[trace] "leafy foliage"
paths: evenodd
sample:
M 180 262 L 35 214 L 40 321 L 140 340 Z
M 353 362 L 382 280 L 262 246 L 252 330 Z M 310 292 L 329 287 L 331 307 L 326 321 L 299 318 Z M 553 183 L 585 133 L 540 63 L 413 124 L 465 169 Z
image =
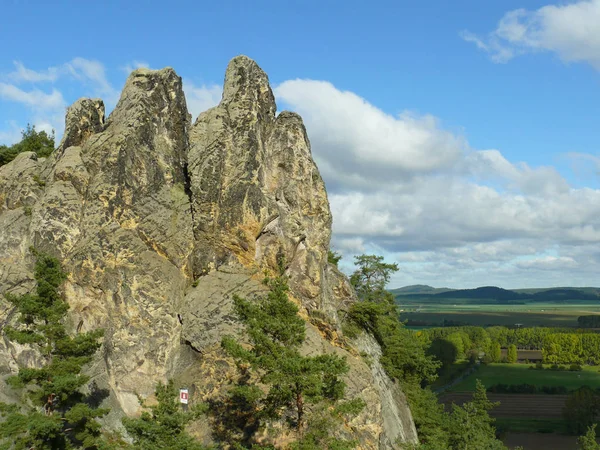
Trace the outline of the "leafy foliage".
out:
M 470 334 L 457 329 L 433 338 L 434 348 L 430 347 L 430 334 L 419 335 L 406 329 L 400 321 L 392 295 L 384 289 L 393 272 L 399 270 L 395 264 L 385 264 L 382 257 L 371 255 L 363 255 L 355 258 L 357 269 L 351 277 L 351 281 L 361 301 L 352 305 L 347 316 L 347 320 L 373 335 L 383 349 L 380 361 L 390 377 L 400 382 L 407 397 L 419 436 L 421 450 L 468 449 L 504 449 L 503 443 L 496 439 L 493 423 L 487 412 L 495 405 L 488 401 L 484 386 L 479 382 L 472 401 L 462 406 L 454 406 L 452 412 L 446 412 L 434 393 L 428 388 L 421 386 L 434 380 L 441 361 L 451 365 L 458 357 L 464 357 L 468 350 L 475 350 L 482 341 L 487 348 L 489 338 L 483 329 L 473 331 L 474 340 Z
M 489 356 L 489 361 L 492 362 L 499 362 L 501 359 L 501 348 L 499 343 L 497 342 L 492 342 L 490 349 Z
M 122 421 L 125 428 L 133 440 L 133 448 L 144 450 L 160 450 L 164 449 L 183 450 L 204 450 L 203 446 L 185 431 L 185 426 L 192 420 L 205 412 L 204 406 L 200 405 L 189 412 L 183 412 L 178 401 L 178 391 L 171 379 L 167 384 L 159 383 L 156 388 L 155 392 L 157 404 L 149 406 L 150 411 L 144 411 L 139 418 L 124 418 Z M 148 406 L 142 403 L 143 408 Z
M 15 158 L 19 153 L 28 152 L 34 152 L 41 157 L 46 157 L 50 155 L 54 149 L 55 141 L 54 131 L 49 135 L 44 131 L 36 131 L 35 127 L 28 124 L 26 129 L 22 133 L 22 139 L 20 142 L 9 147 L 4 145 L 0 145 L 0 166 L 7 164 Z
M 0 404 L 0 414 L 4 417 L 0 437 L 12 441 L 14 448 L 56 449 L 71 448 L 97 449 L 103 441 L 99 424 L 96 419 L 106 414 L 109 410 L 97 408 L 91 400 L 91 396 L 84 395 L 80 390 L 90 379 L 81 373 L 83 366 L 88 363 L 101 344 L 97 341 L 103 334 L 102 330 L 79 334 L 73 337 L 68 334 L 63 323 L 69 307 L 60 294 L 60 287 L 67 276 L 57 259 L 33 250 L 36 257 L 35 276 L 37 283 L 35 293 L 7 297 L 16 309 L 20 325 L 16 328 L 6 326 L 4 330 L 6 337 L 21 344 L 36 345 L 46 362 L 41 368 L 20 368 L 18 375 L 8 378 L 8 383 L 16 388 L 27 387 L 32 404 L 27 412 L 22 412 L 14 405 Z
M 222 342 L 223 348 L 241 364 L 248 364 L 259 376 L 260 382 L 268 386 L 268 394 L 257 400 L 258 393 L 257 389 L 244 388 L 246 392 L 253 395 L 252 402 L 258 405 L 256 413 L 261 418 L 279 418 L 289 409 L 296 411 L 292 423 L 299 432 L 305 425 L 305 403 L 316 404 L 324 400 L 335 401 L 343 396 L 345 386 L 339 377 L 349 370 L 344 358 L 329 354 L 306 357 L 300 354 L 299 349 L 305 338 L 305 323 L 298 315 L 298 307 L 288 299 L 288 282 L 282 277 L 265 280 L 271 289 L 268 295 L 256 301 L 250 301 L 234 296 L 235 312 L 246 327 L 246 333 L 250 342 L 250 349 L 243 346 L 232 337 L 225 337 Z
M 450 426 L 449 447 L 453 449 L 488 449 L 490 450 L 506 448 L 501 441 L 497 440 L 495 434 L 494 421 L 488 414 L 491 409 L 499 404 L 490 402 L 487 398 L 485 388 L 481 382 L 477 381 L 477 385 L 472 401 L 465 404 L 461 407 L 454 405 L 449 422 Z
M 568 425 L 570 431 L 575 434 L 579 434 L 585 432 L 587 428 L 600 420 L 600 395 L 591 388 L 585 386 L 569 394 L 563 411 L 563 415 Z
M 400 380 L 410 379 L 419 382 L 426 380 L 433 381 L 439 364 L 432 355 L 427 355 L 423 344 L 414 333 L 405 329 L 399 318 L 392 294 L 384 289 L 392 273 L 398 270 L 397 265 L 384 263 L 382 257 L 374 255 L 363 255 L 354 258 L 358 268 L 351 277 L 351 281 L 361 301 L 353 304 L 348 312 L 346 320 L 372 334 L 381 346 L 382 350 L 381 362 L 390 377 Z
M 328 263 L 333 265 L 337 267 L 339 262 L 342 258 L 342 255 L 337 252 L 330 250 L 328 252 Z
M 482 384 L 478 382 L 477 388 L 473 396 L 473 400 L 461 406 L 453 405 L 451 412 L 445 411 L 443 405 L 439 404 L 436 395 L 428 388 L 422 389 L 416 384 L 404 384 L 403 388 L 409 400 L 413 416 L 419 435 L 420 445 L 417 447 L 421 450 L 496 449 L 505 449 L 504 445 L 496 439 L 493 419 L 489 417 L 489 412 L 496 404 L 489 401 Z
M 594 425 L 589 426 L 585 435 L 579 437 L 578 441 L 579 447 L 580 445 L 581 450 L 600 450 L 600 446 L 596 439 L 596 431 L 597 424 L 592 424 Z
M 362 255 L 354 257 L 357 269 L 349 279 L 354 288 L 359 298 L 363 301 L 369 301 L 378 302 L 383 301 L 394 304 L 394 299 L 392 294 L 385 290 L 385 287 L 390 280 L 391 274 L 399 270 L 397 263 L 390 264 L 384 262 L 383 256 L 373 255 Z
M 510 344 L 507 350 L 507 362 L 510 363 L 515 363 L 517 362 L 518 354 L 516 346 L 514 344 Z
M 446 368 L 451 366 L 458 358 L 459 354 L 459 350 L 456 345 L 456 343 L 446 338 L 435 338 L 431 343 L 427 351 L 429 355 L 433 355 L 437 360 L 441 362 L 442 368 Z

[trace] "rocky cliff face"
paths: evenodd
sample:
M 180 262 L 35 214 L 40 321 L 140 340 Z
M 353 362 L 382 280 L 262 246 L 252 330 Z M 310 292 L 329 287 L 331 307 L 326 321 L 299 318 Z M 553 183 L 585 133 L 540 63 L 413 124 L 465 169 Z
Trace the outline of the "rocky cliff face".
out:
M 59 257 L 70 274 L 65 287 L 73 333 L 103 327 L 106 335 L 100 356 L 89 370 L 97 383 L 110 388 L 112 407 L 131 415 L 140 409 L 136 395 L 150 396 L 157 381 L 172 377 L 192 387 L 196 398 L 207 400 L 219 395 L 231 380 L 234 367 L 219 348 L 222 335 L 240 332 L 232 313 L 232 294 L 252 297 L 263 293 L 262 272 L 284 264 L 294 296 L 308 321 L 311 311 L 320 310 L 329 317 L 328 326 L 309 320 L 306 353 L 335 352 L 347 356 L 352 369 L 347 377 L 348 396 L 362 396 L 368 407 L 349 424 L 345 432 L 359 440 L 363 448 L 389 448 L 397 442 L 416 442 L 416 432 L 403 395 L 376 363 L 370 367 L 358 354 L 361 350 L 377 357 L 378 346 L 367 337 L 352 345 L 343 343 L 337 324 L 337 308 L 355 299 L 346 278 L 326 263 L 331 229 L 331 215 L 324 184 L 312 159 L 306 131 L 299 115 L 285 111 L 278 115 L 266 74 L 249 57 L 235 57 L 227 68 L 222 103 L 201 115 L 192 126 L 180 79 L 172 69 L 134 71 L 128 79 L 118 104 L 106 122 L 102 100 L 81 99 L 68 109 L 64 139 L 51 157 L 39 160 L 34 153 L 24 153 L 0 169 L 0 324 L 12 321 L 12 311 L 3 297 L 6 293 L 23 293 L 33 288 L 31 245 Z M 0 373 L 16 372 L 17 365 L 37 365 L 36 352 L 0 339 Z M 211 433 L 198 427 L 197 435 L 209 443 Z

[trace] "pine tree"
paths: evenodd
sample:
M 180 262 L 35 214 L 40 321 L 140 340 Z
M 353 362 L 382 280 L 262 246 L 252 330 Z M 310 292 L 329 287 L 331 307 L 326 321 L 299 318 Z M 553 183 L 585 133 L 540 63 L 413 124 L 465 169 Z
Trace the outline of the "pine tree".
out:
M 385 290 L 385 287 L 390 280 L 391 275 L 399 270 L 397 264 L 383 263 L 383 256 L 373 255 L 361 255 L 355 257 L 355 264 L 358 268 L 352 275 L 350 280 L 359 298 L 364 301 L 383 302 L 393 303 L 393 297 L 389 292 Z
M 171 379 L 167 384 L 159 383 L 156 388 L 155 392 L 157 404 L 149 407 L 150 411 L 144 411 L 140 418 L 124 418 L 122 421 L 125 428 L 133 440 L 133 448 L 143 450 L 204 450 L 203 446 L 185 431 L 185 425 L 204 412 L 203 404 L 189 412 L 183 412 L 178 401 L 178 391 Z M 142 406 L 146 406 L 142 401 Z
M 69 307 L 62 297 L 60 287 L 67 277 L 56 258 L 32 250 L 36 257 L 35 274 L 37 285 L 35 292 L 19 296 L 6 296 L 18 313 L 19 326 L 15 328 L 7 326 L 4 330 L 5 337 L 21 344 L 27 344 L 37 347 L 45 362 L 41 368 L 20 368 L 19 373 L 6 381 L 15 388 L 27 388 L 31 402 L 26 412 L 14 405 L 0 404 L 0 415 L 5 419 L 0 428 L 0 439 L 13 445 L 5 448 L 65 449 L 70 448 L 97 449 L 102 442 L 100 426 L 96 419 L 106 414 L 109 410 L 97 408 L 91 398 L 81 393 L 81 388 L 89 381 L 89 377 L 81 373 L 83 366 L 91 361 L 92 357 L 100 346 L 99 339 L 104 333 L 100 330 L 69 336 L 63 323 Z
M 476 450 L 482 449 L 495 450 L 506 449 L 502 442 L 496 439 L 495 430 L 493 425 L 494 421 L 489 415 L 489 411 L 499 404 L 491 402 L 488 400 L 485 388 L 481 382 L 477 379 L 477 385 L 471 402 L 466 403 L 461 407 L 454 404 L 452 413 L 450 417 L 449 426 L 450 439 L 449 440 L 449 447 L 453 449 Z
M 381 362 L 390 378 L 405 381 L 410 380 L 418 383 L 435 380 L 437 368 L 441 365 L 431 355 L 427 355 L 423 345 L 412 332 L 406 329 L 400 321 L 393 295 L 385 289 L 393 272 L 399 270 L 397 264 L 383 263 L 383 257 L 374 255 L 363 255 L 355 257 L 357 269 L 350 278 L 351 282 L 361 302 L 353 303 L 344 319 L 351 324 L 356 325 L 372 334 L 381 346 L 382 352 Z
M 260 402 L 262 409 L 260 413 L 269 418 L 279 418 L 288 408 L 295 411 L 294 426 L 300 432 L 305 424 L 305 404 L 316 403 L 326 399 L 335 400 L 343 396 L 345 384 L 338 378 L 349 370 L 344 358 L 329 354 L 306 357 L 300 354 L 299 349 L 305 339 L 305 323 L 298 315 L 298 307 L 288 299 L 288 285 L 283 277 L 266 280 L 270 288 L 268 295 L 256 301 L 249 301 L 236 296 L 234 300 L 236 313 L 245 326 L 251 347 L 247 349 L 231 337 L 224 338 L 222 344 L 224 349 L 241 363 L 247 363 L 259 376 L 260 382 L 268 386 L 268 392 Z

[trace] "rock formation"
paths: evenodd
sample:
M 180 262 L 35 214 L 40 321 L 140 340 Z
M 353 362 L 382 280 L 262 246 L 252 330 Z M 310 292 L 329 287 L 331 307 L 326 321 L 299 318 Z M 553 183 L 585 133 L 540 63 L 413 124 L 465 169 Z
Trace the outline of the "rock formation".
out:
M 192 126 L 179 76 L 170 68 L 154 71 L 139 68 L 130 75 L 116 108 L 105 122 L 102 100 L 80 99 L 68 109 L 64 138 L 50 158 L 37 158 L 34 153 L 24 153 L 0 169 L 0 323 L 5 324 L 14 318 L 3 294 L 27 292 L 34 286 L 30 245 L 59 257 L 69 274 L 65 287 L 72 331 L 106 329 L 101 353 L 89 371 L 95 382 L 110 389 L 113 410 L 132 415 L 140 409 L 136 394 L 150 396 L 157 381 L 173 378 L 192 387 L 194 397 L 205 400 L 220 395 L 234 368 L 219 346 L 222 335 L 240 332 L 232 312 L 232 295 L 252 297 L 263 293 L 262 272 L 284 266 L 294 297 L 306 319 L 317 309 L 330 318 L 326 325 L 308 321 L 305 353 L 335 352 L 347 356 L 351 369 L 346 379 L 349 396 L 362 396 L 368 407 L 348 424 L 345 433 L 359 440 L 362 448 L 393 448 L 397 442 L 416 442 L 416 431 L 403 395 L 377 362 L 379 347 L 369 336 L 344 344 L 336 315 L 340 305 L 356 300 L 347 279 L 326 261 L 332 222 L 324 184 L 311 156 L 310 146 L 301 117 L 288 111 L 276 115 L 275 101 L 266 74 L 249 57 L 235 57 L 227 67 L 222 102 L 200 115 Z M 37 365 L 36 352 L 3 339 L 0 343 L 0 375 L 17 371 L 17 365 Z M 373 356 L 370 367 L 358 354 L 362 351 Z M 199 430 L 198 436 L 209 443 L 210 432 Z

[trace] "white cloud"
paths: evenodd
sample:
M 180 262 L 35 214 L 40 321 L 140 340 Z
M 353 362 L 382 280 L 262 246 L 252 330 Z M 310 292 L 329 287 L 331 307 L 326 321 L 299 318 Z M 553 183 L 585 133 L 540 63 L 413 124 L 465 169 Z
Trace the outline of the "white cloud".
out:
M 183 82 L 183 88 L 186 98 L 188 110 L 194 119 L 198 117 L 199 114 L 219 104 L 222 94 L 222 87 L 215 84 L 197 86 L 191 81 L 184 79 Z
M 517 55 L 530 52 L 547 51 L 555 53 L 565 62 L 585 62 L 600 70 L 600 29 L 598 25 L 600 21 L 600 0 L 581 0 L 576 2 L 560 5 L 548 5 L 533 11 L 519 9 L 507 12 L 498 23 L 497 28 L 486 36 L 479 36 L 467 31 L 461 33 L 462 38 L 473 43 L 480 49 L 488 53 L 494 62 L 506 62 Z
M 46 93 L 40 90 L 36 89 L 25 91 L 13 85 L 0 82 L 0 98 L 15 102 L 22 103 L 35 110 L 50 110 L 65 107 L 65 101 L 61 93 L 57 89 L 52 89 L 51 93 Z
M 418 116 L 405 112 L 396 118 L 376 108 L 352 92 L 337 90 L 330 82 L 309 80 L 291 80 L 283 83 L 275 89 L 276 95 L 285 103 L 293 106 L 297 112 L 306 117 L 311 129 L 311 137 L 327 146 L 328 158 L 320 157 L 323 171 L 337 177 L 342 175 L 347 183 L 357 186 L 374 181 L 371 175 L 378 173 L 382 183 L 399 176 L 412 176 L 418 173 L 430 173 L 453 165 L 459 158 L 465 147 L 464 139 L 442 130 L 433 116 Z
M 436 285 L 474 286 L 494 283 L 509 287 L 552 284 L 556 278 L 571 282 L 584 280 L 593 285 L 592 271 L 580 269 L 582 264 L 600 271 L 600 191 L 588 188 L 574 189 L 552 166 L 531 167 L 527 164 L 508 161 L 499 150 L 477 150 L 470 148 L 465 138 L 443 129 L 434 117 L 390 116 L 353 93 L 339 91 L 330 83 L 308 80 L 294 80 L 283 83 L 275 89 L 279 103 L 287 105 L 303 116 L 311 142 L 313 154 L 327 185 L 334 219 L 333 246 L 350 259 L 353 254 L 377 250 L 400 263 L 403 269 L 394 279 L 395 285 L 425 282 Z M 525 264 L 524 259 L 538 262 Z
M 97 92 L 107 94 L 114 94 L 115 90 L 107 80 L 104 65 L 97 61 L 77 57 L 65 65 L 65 67 L 72 76 L 77 79 L 91 84 Z
M 20 61 L 13 61 L 16 68 L 14 72 L 9 73 L 7 77 L 15 83 L 28 82 L 34 83 L 45 82 L 53 82 L 57 80 L 60 75 L 61 70 L 57 67 L 51 67 L 46 70 L 40 71 L 36 71 L 26 68 Z

